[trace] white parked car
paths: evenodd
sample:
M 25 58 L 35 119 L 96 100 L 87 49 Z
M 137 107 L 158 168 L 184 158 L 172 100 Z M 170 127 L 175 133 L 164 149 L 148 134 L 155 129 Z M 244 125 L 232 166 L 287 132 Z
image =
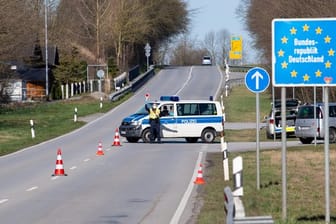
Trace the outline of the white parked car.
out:
M 281 124 L 281 100 L 275 100 L 274 104 L 272 108 L 268 117 L 265 117 L 266 121 L 266 137 L 270 139 L 274 138 L 274 133 L 276 138 L 281 136 L 282 129 Z M 295 99 L 286 99 L 286 132 L 287 136 L 290 136 L 295 134 L 295 124 L 296 116 L 298 109 L 298 108 L 301 103 L 299 100 Z

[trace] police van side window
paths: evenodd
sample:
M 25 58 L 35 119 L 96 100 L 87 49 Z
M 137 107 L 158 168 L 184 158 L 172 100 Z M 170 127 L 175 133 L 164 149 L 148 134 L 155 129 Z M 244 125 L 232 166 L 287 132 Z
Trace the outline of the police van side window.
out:
M 177 115 L 180 116 L 186 116 L 205 115 L 216 115 L 217 113 L 216 107 L 215 104 L 211 103 L 188 103 L 184 104 L 178 104 L 177 107 Z
M 166 104 L 164 105 L 160 108 L 161 110 L 160 116 L 163 117 L 168 116 L 172 116 L 174 115 L 173 104 Z
M 197 104 L 190 104 L 190 115 L 198 115 L 199 113 L 199 105 Z
M 177 112 L 178 116 L 183 116 L 198 115 L 198 110 L 199 112 L 198 105 L 199 104 L 191 103 L 188 103 L 184 104 L 178 104 L 177 107 Z
M 211 103 L 203 103 L 205 104 L 200 104 L 200 114 L 203 115 L 216 115 L 217 113 L 216 109 L 215 104 Z
M 177 104 L 177 115 L 179 116 L 183 116 L 184 112 L 184 109 L 183 104 Z

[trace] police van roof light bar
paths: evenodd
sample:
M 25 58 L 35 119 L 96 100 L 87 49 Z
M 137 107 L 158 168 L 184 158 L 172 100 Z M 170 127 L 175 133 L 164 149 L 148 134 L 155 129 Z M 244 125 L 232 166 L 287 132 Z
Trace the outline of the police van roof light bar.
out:
M 179 101 L 179 97 L 177 96 L 161 96 L 160 99 L 160 101 L 175 101 L 175 102 Z

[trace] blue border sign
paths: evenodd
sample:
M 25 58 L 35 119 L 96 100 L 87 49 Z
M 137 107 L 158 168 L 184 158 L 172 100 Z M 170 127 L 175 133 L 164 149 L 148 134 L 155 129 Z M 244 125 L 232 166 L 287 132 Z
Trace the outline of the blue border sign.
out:
M 270 82 L 270 78 L 268 72 L 262 68 L 256 67 L 251 69 L 246 73 L 245 78 L 245 83 L 247 88 L 251 91 L 255 93 L 257 93 L 265 91 L 268 87 Z
M 273 69 L 272 81 L 274 86 L 336 86 L 336 80 L 336 19 L 330 18 L 324 19 L 274 19 L 272 22 L 272 51 L 273 55 L 272 62 L 272 71 Z

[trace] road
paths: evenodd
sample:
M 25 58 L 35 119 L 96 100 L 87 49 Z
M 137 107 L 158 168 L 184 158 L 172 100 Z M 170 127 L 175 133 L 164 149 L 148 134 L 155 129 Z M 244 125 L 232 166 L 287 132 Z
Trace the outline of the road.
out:
M 154 223 L 170 223 L 197 169 L 197 163 L 203 159 L 201 152 L 218 150 L 218 144 L 187 144 L 184 140 L 180 139 L 165 141 L 162 145 L 138 143 L 130 144 L 121 139 L 122 147 L 112 147 L 115 131 L 124 117 L 135 111 L 144 104 L 144 94 L 149 92 L 154 100 L 161 95 L 178 95 L 183 99 L 208 99 L 210 95 L 216 95 L 223 78 L 216 66 L 195 67 L 186 67 L 170 68 L 162 71 L 151 79 L 147 85 L 141 89 L 128 101 L 80 129 L 66 135 L 7 156 L 0 157 L 0 177 L 1 181 L 0 200 L 0 215 L 1 223 L 10 224 L 35 223 Z M 51 177 L 55 169 L 57 148 L 62 150 L 62 159 L 66 176 Z M 104 156 L 95 156 L 99 141 L 103 143 Z
M 114 140 L 115 131 L 124 117 L 135 111 L 143 105 L 145 93 L 150 93 L 152 99 L 156 99 L 163 95 L 178 95 L 183 99 L 206 99 L 219 93 L 220 87 L 224 85 L 222 75 L 216 66 L 171 67 L 163 70 L 154 77 L 130 99 L 111 111 L 90 122 L 82 128 L 60 137 L 7 156 L 0 157 L 0 219 L 2 224 L 25 224 L 29 223 L 40 224 L 64 223 L 68 224 L 89 223 L 144 223 L 148 224 L 167 223 L 186 223 L 193 214 L 193 200 L 197 191 L 197 185 L 193 184 L 200 163 L 204 163 L 205 153 L 210 152 L 220 152 L 220 144 L 204 144 L 200 142 L 195 144 L 189 144 L 182 139 L 163 140 L 164 144 L 128 143 L 121 137 L 121 146 L 111 146 Z M 62 149 L 62 159 L 66 176 L 59 176 L 53 177 L 56 163 L 56 153 L 58 149 Z M 229 150 L 244 150 L 253 148 L 254 143 L 229 143 Z M 99 142 L 102 142 L 105 155 L 96 157 Z

